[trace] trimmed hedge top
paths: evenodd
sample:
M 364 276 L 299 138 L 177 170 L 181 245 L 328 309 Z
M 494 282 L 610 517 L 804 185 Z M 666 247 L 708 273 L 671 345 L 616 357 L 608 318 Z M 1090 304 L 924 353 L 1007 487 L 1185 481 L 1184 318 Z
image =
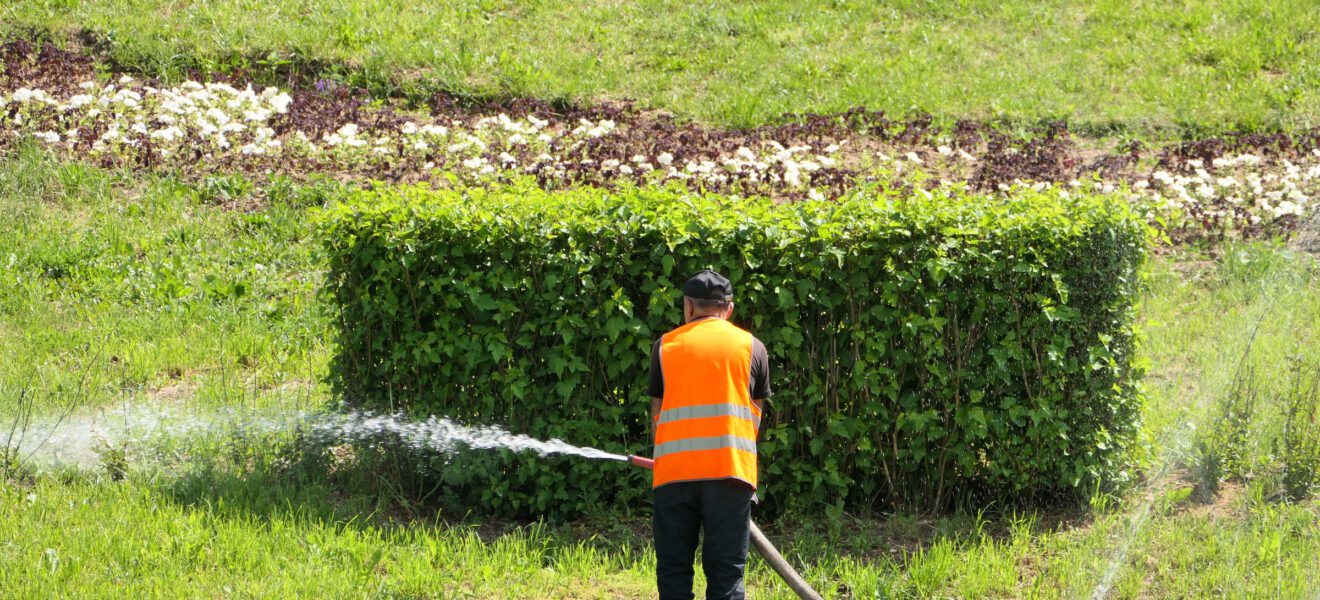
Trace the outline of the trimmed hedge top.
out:
M 645 384 L 651 343 L 681 321 L 681 284 L 693 271 L 712 267 L 732 279 L 737 294 L 734 321 L 764 340 L 772 358 L 773 388 L 761 440 L 763 491 L 774 506 L 836 504 L 943 509 L 962 497 L 1073 498 L 1091 485 L 1124 479 L 1140 406 L 1131 325 L 1147 231 L 1120 198 L 1027 191 L 1007 200 L 947 192 L 865 190 L 841 201 L 782 204 L 656 189 L 545 191 L 529 188 L 440 192 L 408 187 L 365 192 L 326 211 L 321 229 L 329 261 L 327 288 L 339 310 L 339 344 L 332 377 L 339 392 L 355 405 L 446 416 L 623 453 L 649 454 Z M 448 463 L 448 492 L 487 510 L 508 514 L 575 512 L 646 498 L 647 488 L 617 469 L 574 459 L 543 461 L 505 454 Z

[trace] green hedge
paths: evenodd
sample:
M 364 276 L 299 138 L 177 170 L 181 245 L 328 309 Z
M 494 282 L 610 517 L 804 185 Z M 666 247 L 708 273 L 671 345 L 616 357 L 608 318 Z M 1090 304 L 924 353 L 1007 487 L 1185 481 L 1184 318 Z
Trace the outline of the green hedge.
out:
M 651 343 L 681 320 L 680 286 L 690 273 L 711 266 L 733 280 L 737 295 L 734 321 L 763 339 L 771 353 L 774 390 L 761 438 L 763 494 L 775 507 L 897 507 L 940 510 L 960 501 L 1073 498 L 1128 476 L 1140 402 L 1132 326 L 1147 229 L 1118 198 L 1025 191 L 1009 201 L 971 195 L 867 190 L 841 201 L 782 204 L 655 190 L 545 192 L 530 188 L 441 192 L 410 188 L 369 191 L 327 210 L 321 228 L 328 259 L 327 289 L 338 309 L 339 338 L 331 380 L 353 405 L 439 415 L 623 453 L 648 454 L 645 384 Z M 560 514 L 642 502 L 650 495 L 643 477 L 626 474 L 624 466 L 570 459 L 542 460 L 504 453 L 446 462 L 446 492 L 489 513 Z

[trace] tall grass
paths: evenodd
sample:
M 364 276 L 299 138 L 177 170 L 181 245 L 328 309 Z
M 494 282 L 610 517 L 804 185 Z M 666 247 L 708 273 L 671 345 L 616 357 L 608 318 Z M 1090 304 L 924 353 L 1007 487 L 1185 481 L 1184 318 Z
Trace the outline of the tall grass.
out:
M 1192 375 L 1195 388 L 1164 389 L 1175 398 L 1186 391 L 1185 400 L 1162 403 L 1156 410 L 1170 410 L 1162 416 L 1172 420 L 1165 435 L 1189 441 L 1191 446 L 1174 461 L 1191 471 L 1203 499 L 1213 496 L 1222 481 L 1260 484 L 1269 496 L 1300 499 L 1308 496 L 1316 479 L 1316 447 L 1320 442 L 1320 428 L 1314 420 L 1320 388 L 1320 354 L 1313 340 L 1320 334 L 1320 303 L 1315 292 L 1320 288 L 1320 268 L 1313 257 L 1286 249 L 1263 246 L 1229 247 L 1217 264 L 1194 273 L 1206 280 L 1198 293 L 1176 309 L 1187 312 L 1179 316 L 1190 330 L 1174 338 L 1155 337 L 1152 341 L 1157 351 L 1173 350 L 1166 372 Z M 1181 346 L 1159 346 L 1175 339 Z
M 86 31 L 103 40 L 113 60 L 126 68 L 175 79 L 192 71 L 241 70 L 275 81 L 297 73 L 306 78 L 332 78 L 421 99 L 439 91 L 479 98 L 518 96 L 575 101 L 627 97 L 698 120 L 736 126 L 760 125 L 787 112 L 836 112 L 859 105 L 903 115 L 920 109 L 948 122 L 961 117 L 1014 121 L 1071 119 L 1093 133 L 1138 133 L 1174 129 L 1194 133 L 1228 128 L 1307 127 L 1320 116 L 1320 37 L 1320 14 L 1310 0 L 1191 0 L 1186 2 L 989 0 L 868 2 L 849 0 L 807 3 L 783 0 L 748 3 L 693 3 L 670 0 L 565 2 L 358 0 L 311 4 L 297 0 L 192 2 L 27 0 L 0 7 L 0 21 L 10 30 Z

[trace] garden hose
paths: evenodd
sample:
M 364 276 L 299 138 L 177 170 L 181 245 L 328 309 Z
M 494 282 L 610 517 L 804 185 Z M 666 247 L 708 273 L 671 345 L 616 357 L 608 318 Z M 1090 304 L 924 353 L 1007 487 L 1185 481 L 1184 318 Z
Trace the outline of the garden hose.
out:
M 807 583 L 777 550 L 754 522 L 750 522 L 749 542 L 771 567 L 802 600 L 822 600 L 821 596 Z M 631 454 L 628 458 L 629 463 L 645 469 L 653 469 L 655 462 L 651 459 Z

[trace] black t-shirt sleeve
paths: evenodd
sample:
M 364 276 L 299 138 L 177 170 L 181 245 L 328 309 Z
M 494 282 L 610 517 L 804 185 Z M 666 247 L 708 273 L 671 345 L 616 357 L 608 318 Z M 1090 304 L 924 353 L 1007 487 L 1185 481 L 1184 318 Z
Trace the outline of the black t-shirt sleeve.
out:
M 660 358 L 660 348 L 661 340 L 657 340 L 653 346 L 650 357 L 650 368 L 649 381 L 647 395 L 656 398 L 662 398 L 664 394 L 664 383 Z
M 762 342 L 754 337 L 752 351 L 750 371 L 750 383 L 751 399 L 761 401 L 768 399 L 772 393 L 770 384 L 768 352 Z

